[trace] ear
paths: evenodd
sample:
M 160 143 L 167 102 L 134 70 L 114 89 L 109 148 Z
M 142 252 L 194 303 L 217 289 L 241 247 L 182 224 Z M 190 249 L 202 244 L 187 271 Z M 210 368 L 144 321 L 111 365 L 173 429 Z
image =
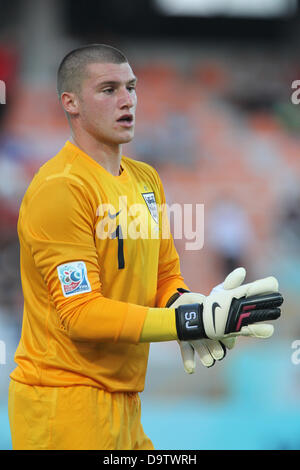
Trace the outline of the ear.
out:
M 79 101 L 77 97 L 74 93 L 68 92 L 63 92 L 61 95 L 61 102 L 64 109 L 69 114 L 74 116 L 78 114 L 79 110 Z

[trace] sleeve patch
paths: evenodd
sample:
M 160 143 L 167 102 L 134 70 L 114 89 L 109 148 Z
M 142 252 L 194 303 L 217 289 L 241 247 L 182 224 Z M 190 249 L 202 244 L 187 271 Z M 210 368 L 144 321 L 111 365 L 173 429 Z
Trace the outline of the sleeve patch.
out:
M 60 265 L 57 267 L 58 275 L 61 285 L 64 297 L 68 297 L 79 294 L 89 292 L 91 291 L 91 287 L 87 275 L 87 271 L 85 263 L 82 261 L 78 261 Z

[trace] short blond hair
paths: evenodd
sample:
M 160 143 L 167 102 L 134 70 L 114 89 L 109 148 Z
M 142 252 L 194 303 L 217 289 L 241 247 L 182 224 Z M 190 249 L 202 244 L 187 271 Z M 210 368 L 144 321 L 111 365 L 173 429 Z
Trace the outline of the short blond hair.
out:
M 61 98 L 61 94 L 65 92 L 69 92 L 80 93 L 82 80 L 86 77 L 86 68 L 89 63 L 113 63 L 115 64 L 128 63 L 126 56 L 120 51 L 114 47 L 104 44 L 91 44 L 89 45 L 83 46 L 73 50 L 64 57 L 59 66 L 57 74 L 57 91 L 59 99 Z

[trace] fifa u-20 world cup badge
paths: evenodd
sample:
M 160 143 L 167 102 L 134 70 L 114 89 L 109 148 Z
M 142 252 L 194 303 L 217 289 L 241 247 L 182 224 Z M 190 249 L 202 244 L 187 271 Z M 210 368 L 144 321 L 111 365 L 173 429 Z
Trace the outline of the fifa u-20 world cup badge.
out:
M 66 264 L 63 264 L 57 267 L 58 275 L 61 285 L 64 296 L 67 297 L 83 293 L 90 292 L 91 288 L 87 275 L 87 271 L 85 263 L 82 261 L 75 262 L 71 262 Z

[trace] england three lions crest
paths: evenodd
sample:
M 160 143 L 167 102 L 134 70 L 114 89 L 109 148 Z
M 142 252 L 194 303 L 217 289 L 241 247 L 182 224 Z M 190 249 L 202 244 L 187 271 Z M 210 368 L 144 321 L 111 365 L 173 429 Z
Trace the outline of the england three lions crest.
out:
M 158 224 L 159 220 L 158 216 L 158 212 L 157 205 L 154 192 L 148 192 L 146 193 L 142 193 L 142 195 L 150 213 L 154 221 Z

